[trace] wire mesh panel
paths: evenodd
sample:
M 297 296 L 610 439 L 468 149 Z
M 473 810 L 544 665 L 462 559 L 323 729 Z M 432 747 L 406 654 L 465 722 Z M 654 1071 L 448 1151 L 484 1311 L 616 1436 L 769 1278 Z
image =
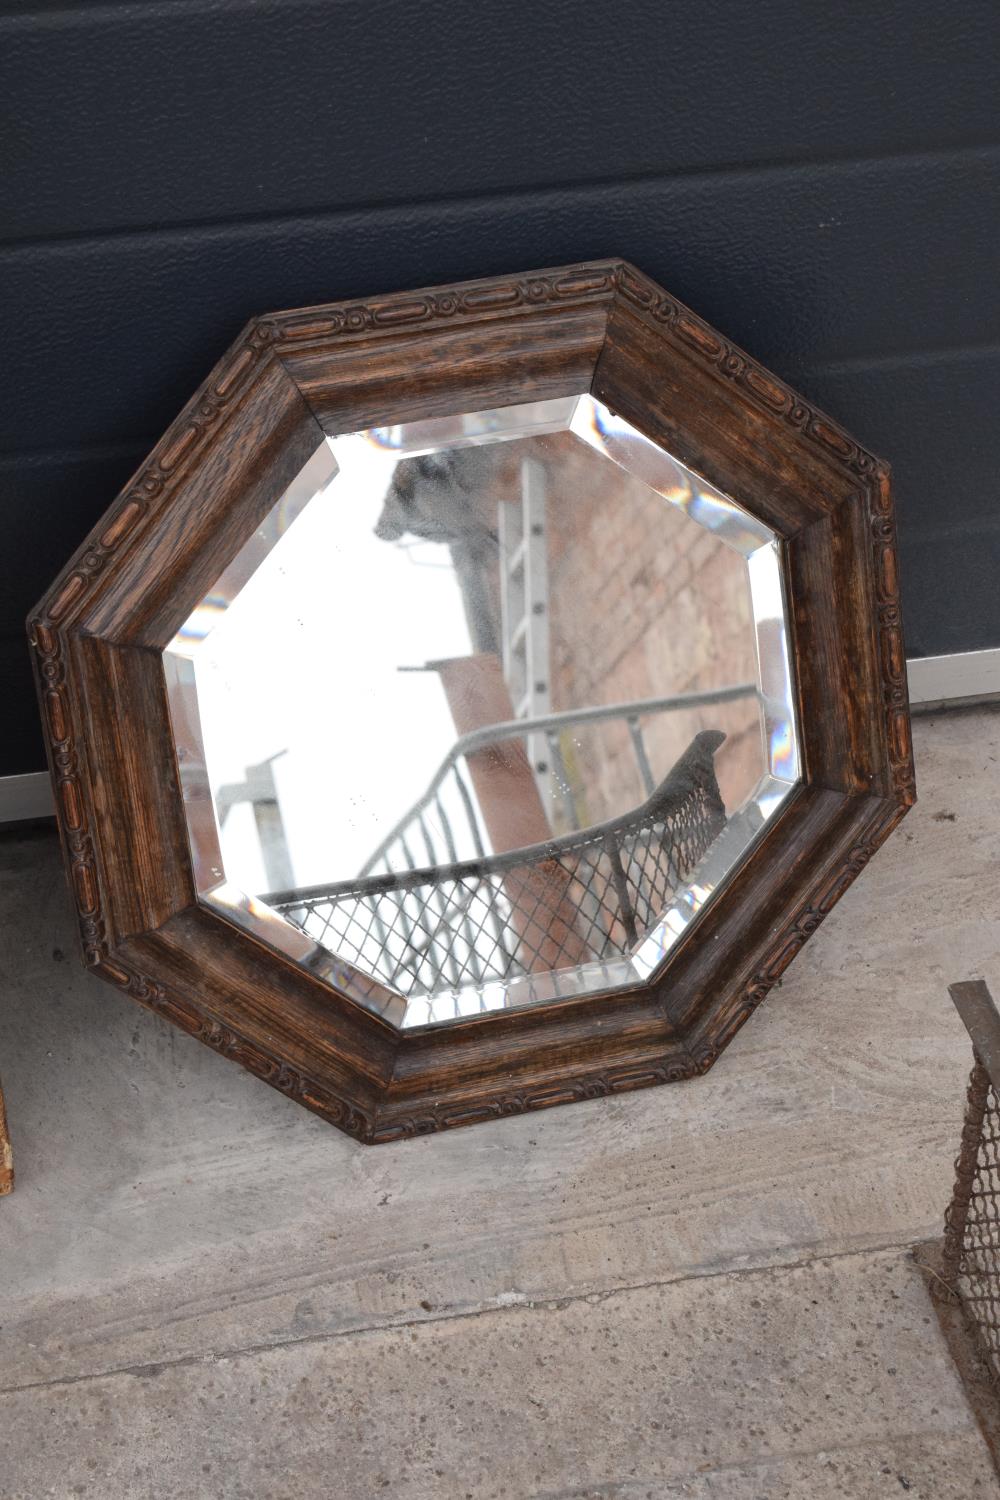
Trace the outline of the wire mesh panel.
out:
M 1000 1097 L 978 1055 L 970 1078 L 960 1154 L 957 1160 L 955 1191 L 947 1212 L 942 1274 L 946 1285 L 957 1294 L 995 1377 L 1000 1378 Z
M 726 736 L 717 731 L 702 731 L 645 803 L 625 816 L 508 853 L 269 895 L 265 901 L 327 949 L 408 997 L 510 980 L 619 957 L 629 952 L 660 917 L 726 823 L 712 758 Z

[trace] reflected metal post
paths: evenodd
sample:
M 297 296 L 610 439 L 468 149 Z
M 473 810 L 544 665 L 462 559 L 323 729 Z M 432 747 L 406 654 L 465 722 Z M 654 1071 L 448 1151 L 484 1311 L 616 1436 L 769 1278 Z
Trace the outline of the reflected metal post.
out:
M 264 761 L 246 768 L 246 777 L 242 783 L 229 783 L 219 787 L 216 796 L 220 828 L 234 806 L 248 801 L 252 806 L 264 865 L 267 889 L 283 889 L 294 885 L 294 878 L 273 770 L 273 761 L 286 752 L 282 751 Z
M 551 711 L 549 589 L 546 536 L 546 475 L 544 465 L 526 455 L 520 463 L 520 502 L 503 499 L 498 502 L 498 535 L 500 559 L 502 664 L 511 699 L 514 718 L 532 719 Z M 527 754 L 543 797 L 548 794 L 550 773 L 545 754 L 545 739 L 533 734 L 526 741 Z
M 479 729 L 488 736 L 483 748 L 466 753 L 466 763 L 490 842 L 496 854 L 543 843 L 551 837 L 551 828 L 525 744 L 521 739 L 489 741 L 490 725 L 512 721 L 511 693 L 500 662 L 494 655 L 482 654 L 433 663 L 440 676 L 459 737 Z M 591 955 L 577 932 L 577 914 L 565 876 L 538 867 L 504 875 L 504 883 L 518 945 L 529 972 L 545 972 L 559 964 L 581 963 Z
M 626 721 L 642 782 L 645 795 L 649 796 L 655 788 L 655 780 L 648 756 L 640 720 L 637 714 L 629 714 Z

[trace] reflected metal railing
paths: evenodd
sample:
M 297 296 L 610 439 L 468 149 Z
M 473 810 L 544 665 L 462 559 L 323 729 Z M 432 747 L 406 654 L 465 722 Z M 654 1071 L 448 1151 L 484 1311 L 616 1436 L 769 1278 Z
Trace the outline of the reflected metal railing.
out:
M 327 950 L 400 993 L 413 997 L 474 989 L 624 957 L 649 930 L 725 826 L 726 812 L 717 784 L 713 757 L 726 736 L 719 730 L 701 730 L 650 797 L 624 815 L 502 854 L 269 894 L 264 901 Z
M 645 796 L 652 795 L 657 785 L 648 756 L 642 719 L 654 715 L 717 705 L 757 695 L 756 684 L 744 683 L 709 690 L 559 712 L 531 718 L 522 718 L 485 726 L 465 734 L 456 741 L 419 799 L 396 821 L 359 870 L 359 876 L 417 869 L 413 849 L 419 840 L 429 865 L 439 863 L 433 836 L 434 826 L 438 829 L 449 862 L 456 862 L 457 842 L 448 803 L 461 809 L 474 852 L 480 858 L 486 855 L 484 835 L 466 773 L 460 763 L 474 753 L 513 739 L 542 736 L 549 750 L 554 781 L 560 796 L 568 830 L 581 830 L 580 805 L 566 765 L 561 743 L 563 733 L 588 725 L 615 720 L 625 723 Z M 458 795 L 452 799 L 446 796 L 450 786 Z
M 421 796 L 388 832 L 354 879 L 270 893 L 261 899 L 328 949 L 408 996 L 486 985 L 624 955 L 658 917 L 724 826 L 726 817 L 712 761 L 725 736 L 717 730 L 702 730 L 660 784 L 655 784 L 642 726 L 643 716 L 720 704 L 757 694 L 751 683 L 700 692 L 598 707 L 486 726 L 459 738 Z M 569 830 L 553 838 L 499 855 L 490 853 L 463 761 L 502 742 L 544 735 Z M 647 800 L 627 814 L 581 828 L 581 812 L 564 763 L 559 736 L 582 725 L 617 720 L 624 722 Z M 475 856 L 461 859 L 454 818 L 461 816 Z

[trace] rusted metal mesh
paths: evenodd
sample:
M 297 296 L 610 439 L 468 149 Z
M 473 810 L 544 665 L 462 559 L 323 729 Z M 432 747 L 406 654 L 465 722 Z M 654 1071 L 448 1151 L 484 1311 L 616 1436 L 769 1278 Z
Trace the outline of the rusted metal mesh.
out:
M 956 1162 L 956 1180 L 952 1199 L 946 1214 L 942 1277 L 948 1288 L 957 1294 L 994 1379 L 1000 1379 L 1000 1098 L 978 1056 L 970 1077 L 960 1153 Z
M 625 955 L 650 931 L 723 827 L 726 816 L 714 773 L 713 753 L 724 736 L 712 730 L 701 734 L 645 804 L 628 816 L 508 854 L 373 877 L 334 886 L 268 897 L 269 903 L 328 950 L 408 997 L 488 984 Z

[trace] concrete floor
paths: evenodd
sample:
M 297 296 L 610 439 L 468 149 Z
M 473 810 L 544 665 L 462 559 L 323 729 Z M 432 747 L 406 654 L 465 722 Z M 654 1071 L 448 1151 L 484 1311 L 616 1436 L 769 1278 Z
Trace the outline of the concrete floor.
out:
M 1000 985 L 1000 927 L 996 907 L 1000 803 L 1000 714 L 979 709 L 916 721 L 920 803 L 706 1079 L 366 1151 L 82 971 L 55 841 L 39 834 L 0 839 L 0 1056 L 19 1176 L 14 1196 L 0 1202 L 0 1489 L 2 1498 L 349 1500 L 385 1495 L 413 1500 L 693 1497 L 697 1500 L 1000 1496 L 1000 1488 L 954 1372 L 909 1247 L 939 1233 L 959 1131 L 970 1047 L 945 993 L 951 979 L 982 976 Z

